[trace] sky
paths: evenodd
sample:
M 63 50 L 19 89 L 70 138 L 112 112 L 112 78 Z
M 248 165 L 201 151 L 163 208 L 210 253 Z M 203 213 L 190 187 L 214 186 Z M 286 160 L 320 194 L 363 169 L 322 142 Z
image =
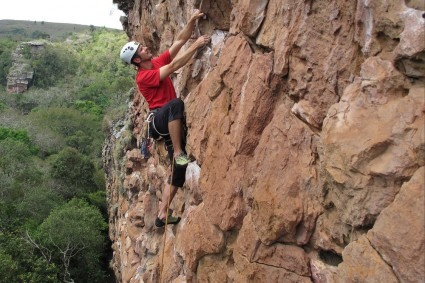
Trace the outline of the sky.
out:
M 122 26 L 119 20 L 120 15 L 124 15 L 111 0 L 0 0 L 0 20 L 6 19 L 13 20 L 22 20 L 42 22 L 69 23 L 95 26 L 122 29 Z

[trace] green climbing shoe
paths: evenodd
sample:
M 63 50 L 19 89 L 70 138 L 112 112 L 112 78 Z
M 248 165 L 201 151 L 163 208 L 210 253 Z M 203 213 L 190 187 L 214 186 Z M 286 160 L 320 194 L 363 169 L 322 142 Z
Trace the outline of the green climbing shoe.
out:
M 184 166 L 188 164 L 189 162 L 190 164 L 190 159 L 185 155 L 187 154 L 182 153 L 181 154 L 175 157 L 175 161 L 176 165 L 180 166 Z

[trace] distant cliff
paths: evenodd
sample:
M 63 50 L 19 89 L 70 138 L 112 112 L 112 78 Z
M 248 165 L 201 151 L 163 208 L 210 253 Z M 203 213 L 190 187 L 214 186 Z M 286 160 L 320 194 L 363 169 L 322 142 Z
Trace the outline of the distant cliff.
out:
M 16 49 L 12 54 L 12 65 L 8 72 L 7 79 L 7 91 L 14 93 L 21 93 L 25 91 L 33 84 L 34 74 L 34 70 L 32 67 L 28 58 L 25 58 L 25 49 L 28 48 L 30 53 L 35 53 L 44 47 L 44 43 L 35 41 L 33 42 L 25 42 L 18 45 Z
M 162 145 L 157 144 L 154 156 L 147 161 L 142 159 L 138 147 L 146 106 L 142 96 L 136 91 L 127 117 L 116 124 L 104 148 L 110 220 L 110 235 L 114 248 L 113 268 L 120 282 L 168 282 L 421 282 L 425 276 L 424 204 L 425 154 L 424 129 L 425 105 L 425 9 L 423 1 L 369 1 L 365 0 L 299 1 L 274 0 L 264 1 L 195 0 L 189 1 L 114 0 L 129 17 L 122 22 L 130 39 L 141 41 L 157 52 L 165 50 L 186 22 L 193 9 L 200 8 L 208 17 L 198 23 L 195 36 L 206 33 L 212 36 L 211 44 L 196 55 L 192 63 L 173 76 L 174 85 L 185 102 L 189 129 L 189 152 L 197 161 L 189 165 L 187 185 L 179 191 L 170 208 L 183 219 L 176 227 L 168 227 L 165 246 L 163 242 L 164 231 L 153 228 L 160 195 L 168 169 Z

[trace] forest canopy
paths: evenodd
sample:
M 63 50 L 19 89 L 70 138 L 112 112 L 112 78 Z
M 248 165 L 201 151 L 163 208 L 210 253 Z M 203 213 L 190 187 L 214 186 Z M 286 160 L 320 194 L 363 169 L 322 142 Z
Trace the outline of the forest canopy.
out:
M 100 28 L 92 28 L 82 33 L 71 33 L 61 41 L 50 42 L 44 39 L 43 48 L 36 53 L 24 50 L 25 59 L 34 71 L 34 81 L 28 90 L 22 93 L 10 93 L 6 91 L 7 76 L 13 62 L 12 53 L 23 43 L 15 38 L 0 39 L 0 233 L 0 282 L 110 282 L 112 276 L 107 264 L 111 253 L 107 230 L 107 210 L 104 174 L 101 157 L 102 145 L 111 122 L 123 116 L 127 108 L 129 90 L 133 87 L 134 70 L 122 63 L 118 56 L 120 48 L 128 39 L 124 32 Z M 41 32 L 39 38 L 50 38 Z

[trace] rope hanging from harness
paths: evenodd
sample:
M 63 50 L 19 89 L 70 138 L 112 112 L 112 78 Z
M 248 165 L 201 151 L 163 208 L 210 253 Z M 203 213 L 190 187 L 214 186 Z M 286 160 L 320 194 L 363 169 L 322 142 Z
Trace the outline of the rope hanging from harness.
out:
M 152 128 L 161 136 L 169 136 L 169 134 L 164 134 L 158 131 L 155 125 L 154 119 L 156 111 L 151 111 L 145 120 L 147 124 L 146 130 L 142 139 L 142 146 L 141 150 L 144 158 L 148 158 L 148 152 L 149 154 L 148 148 L 150 145 L 150 140 L 152 139 L 150 136 L 150 123 L 152 123 Z M 159 276 L 159 282 L 162 282 L 163 278 L 162 279 L 163 273 L 164 260 L 165 246 L 166 238 L 169 213 L 168 213 L 170 205 L 171 197 L 171 193 L 172 179 L 174 175 L 174 158 L 173 160 L 171 170 L 171 177 L 169 186 L 168 191 L 168 198 L 166 210 L 165 227 L 163 239 L 162 250 L 162 255 Z
M 173 160 L 171 170 L 171 178 L 169 186 L 168 199 L 166 210 L 167 213 L 166 214 L 165 224 L 162 249 L 162 254 L 160 270 L 159 282 L 161 283 L 162 281 L 163 270 L 164 262 L 165 245 L 166 239 L 167 230 L 168 220 L 169 212 L 168 214 L 170 204 L 171 194 L 171 189 L 173 176 L 174 170 L 174 158 Z

